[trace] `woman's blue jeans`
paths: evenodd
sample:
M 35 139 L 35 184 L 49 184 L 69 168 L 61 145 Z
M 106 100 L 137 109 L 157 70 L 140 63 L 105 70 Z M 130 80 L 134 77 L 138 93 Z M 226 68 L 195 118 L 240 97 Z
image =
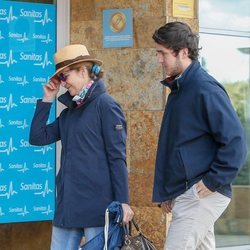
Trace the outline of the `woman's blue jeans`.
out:
M 86 242 L 90 240 L 100 233 L 102 230 L 103 232 L 103 227 L 98 227 L 80 228 L 82 229 L 74 228 L 70 229 L 57 227 L 53 226 L 52 231 L 51 248 L 49 249 L 54 250 L 78 250 L 82 237 L 85 236 L 85 238 Z

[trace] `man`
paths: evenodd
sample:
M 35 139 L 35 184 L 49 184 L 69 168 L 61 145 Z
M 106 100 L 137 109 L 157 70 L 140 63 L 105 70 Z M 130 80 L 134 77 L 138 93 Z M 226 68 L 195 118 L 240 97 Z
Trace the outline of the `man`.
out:
M 161 63 L 166 73 L 166 79 L 162 80 L 163 85 L 169 87 L 171 91 L 168 98 L 164 114 L 159 138 L 156 162 L 153 195 L 153 201 L 162 203 L 162 207 L 167 213 L 172 212 L 172 219 L 164 249 L 169 250 L 200 249 L 215 249 L 214 230 L 214 223 L 228 206 L 232 195 L 231 184 L 245 161 L 247 149 L 243 129 L 226 92 L 223 86 L 219 83 L 202 68 L 198 60 L 199 51 L 198 44 L 198 36 L 194 34 L 187 24 L 180 22 L 171 22 L 161 27 L 153 34 L 159 63 Z

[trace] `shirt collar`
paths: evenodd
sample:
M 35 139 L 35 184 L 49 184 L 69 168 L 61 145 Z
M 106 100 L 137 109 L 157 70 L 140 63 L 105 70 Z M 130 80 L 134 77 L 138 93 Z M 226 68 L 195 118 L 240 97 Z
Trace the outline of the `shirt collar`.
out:
M 182 73 L 183 74 L 177 75 L 179 76 L 168 77 L 162 80 L 161 83 L 165 86 L 169 87 L 171 90 L 172 91 L 179 91 L 179 90 L 182 86 L 184 84 L 184 80 L 186 77 L 186 76 L 190 70 L 193 66 L 193 65 L 197 64 L 195 59 Z

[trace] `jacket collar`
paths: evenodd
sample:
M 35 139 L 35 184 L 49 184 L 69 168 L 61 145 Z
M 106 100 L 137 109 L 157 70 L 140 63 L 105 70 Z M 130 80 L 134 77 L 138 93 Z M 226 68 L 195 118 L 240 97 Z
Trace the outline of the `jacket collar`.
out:
M 82 106 L 86 105 L 85 104 L 90 102 L 98 96 L 103 93 L 106 92 L 104 84 L 102 80 L 98 80 L 94 82 L 88 91 L 83 101 L 83 103 L 78 106 L 75 101 L 72 100 L 73 98 L 69 93 L 68 91 L 58 97 L 58 101 L 65 105 L 66 106 L 71 109 L 76 108 Z
M 200 67 L 200 64 L 198 60 L 194 60 L 185 70 L 181 75 L 173 77 L 166 78 L 160 82 L 163 84 L 163 85 L 169 87 L 173 92 L 178 91 L 182 88 L 184 87 L 184 85 L 188 83 L 188 76 L 190 75 L 189 72 L 193 72 L 195 70 L 199 67 Z

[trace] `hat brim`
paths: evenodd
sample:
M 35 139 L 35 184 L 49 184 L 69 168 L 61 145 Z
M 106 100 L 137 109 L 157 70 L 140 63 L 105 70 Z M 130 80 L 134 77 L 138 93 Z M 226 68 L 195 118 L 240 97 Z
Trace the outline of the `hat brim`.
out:
M 50 78 L 53 78 L 54 77 L 61 72 L 66 68 L 67 68 L 75 64 L 82 62 L 90 62 L 98 64 L 100 67 L 103 63 L 103 62 L 99 60 L 95 59 L 82 59 L 75 61 L 66 65 L 67 66 L 64 66 L 57 70 L 55 72 Z

